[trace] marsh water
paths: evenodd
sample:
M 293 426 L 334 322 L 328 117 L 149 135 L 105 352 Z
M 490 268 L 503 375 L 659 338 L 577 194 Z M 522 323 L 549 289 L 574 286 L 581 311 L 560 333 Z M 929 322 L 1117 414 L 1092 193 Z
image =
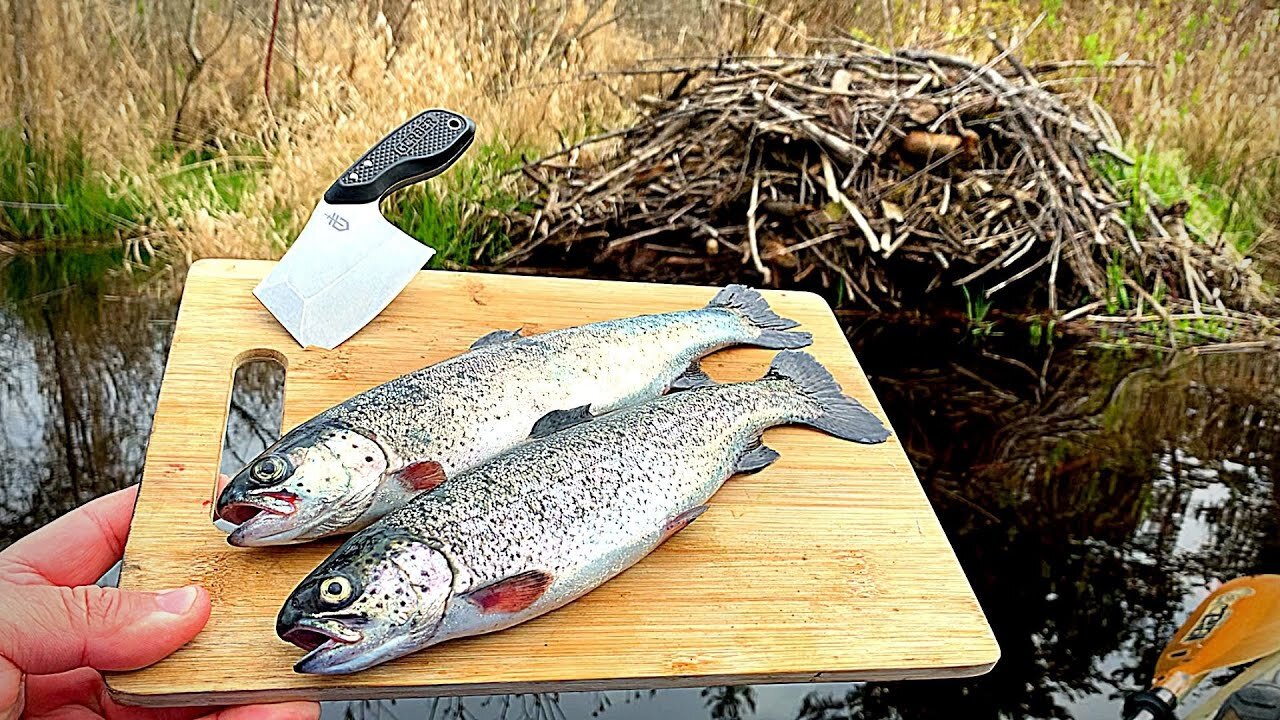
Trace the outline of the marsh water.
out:
M 1254 572 L 1280 572 L 1280 360 L 1274 353 L 1188 355 L 1099 348 L 1075 340 L 1034 336 L 1024 328 L 970 328 L 962 322 L 928 324 L 845 313 L 844 327 L 951 540 L 999 639 L 1003 657 L 991 674 L 969 680 L 744 687 L 326 704 L 326 717 L 633 718 L 1118 718 L 1123 693 L 1147 680 L 1163 643 L 1214 582 Z M 26 256 L 0 267 L 0 548 L 81 503 L 138 480 L 178 303 L 176 271 L 126 277 L 93 265 Z M 278 375 L 262 369 L 247 371 L 244 392 L 237 393 L 224 463 L 230 466 L 272 439 Z

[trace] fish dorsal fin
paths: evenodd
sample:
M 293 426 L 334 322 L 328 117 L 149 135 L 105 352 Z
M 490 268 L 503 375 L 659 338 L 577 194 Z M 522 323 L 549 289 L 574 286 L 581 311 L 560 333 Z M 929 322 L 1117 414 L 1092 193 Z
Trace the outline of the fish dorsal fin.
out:
M 696 360 L 691 363 L 687 369 L 672 382 L 670 389 L 676 391 L 708 386 L 716 385 L 715 381 L 702 370 L 699 362 Z
M 433 489 L 443 482 L 446 478 L 444 470 L 440 463 L 433 461 L 418 461 L 405 466 L 397 470 L 391 475 L 408 489 L 414 491 L 424 491 Z
M 515 613 L 527 609 L 543 595 L 555 579 L 550 574 L 540 570 L 529 570 L 498 581 L 464 594 L 463 598 L 477 607 L 483 613 Z
M 536 421 L 530 433 L 530 438 L 542 438 L 564 429 L 593 419 L 589 404 L 568 410 L 557 410 L 549 413 Z
M 734 468 L 735 473 L 751 473 L 760 471 L 769 466 L 780 457 L 779 453 L 763 444 L 758 437 L 744 452 L 737 461 Z
M 703 504 L 694 507 L 668 519 L 664 527 L 663 532 L 662 542 L 664 542 L 694 521 L 699 517 L 708 509 L 709 505 Z
M 470 347 L 471 350 L 490 346 L 497 345 L 516 340 L 521 338 L 521 328 L 513 330 L 495 330 L 486 334 L 475 341 Z

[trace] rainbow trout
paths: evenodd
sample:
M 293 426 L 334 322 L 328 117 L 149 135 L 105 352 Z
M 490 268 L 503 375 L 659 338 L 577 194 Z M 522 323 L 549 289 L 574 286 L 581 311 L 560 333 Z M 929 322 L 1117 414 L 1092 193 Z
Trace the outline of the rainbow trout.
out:
M 346 541 L 293 591 L 277 617 L 277 634 L 309 652 L 295 665 L 297 672 L 331 674 L 354 672 L 447 640 L 501 630 L 562 606 L 631 566 L 706 510 L 708 501 L 731 474 L 761 470 L 779 457 L 760 441 L 764 429 L 786 423 L 805 424 L 844 439 L 867 443 L 884 441 L 888 430 L 857 401 L 843 395 L 835 380 L 816 360 L 803 352 L 780 352 L 765 378 L 750 382 L 703 386 L 662 397 L 523 445 L 454 478 L 434 492 L 419 497 Z
M 294 543 L 359 530 L 416 495 L 528 439 L 542 437 L 607 412 L 654 398 L 669 389 L 693 386 L 706 380 L 697 359 L 716 350 L 739 344 L 781 349 L 808 346 L 810 333 L 789 331 L 798 324 L 773 313 L 759 292 L 734 284 L 721 290 L 705 308 L 602 322 L 525 337 L 514 331 L 495 331 L 475 342 L 470 351 L 363 392 L 291 430 L 238 473 L 219 496 L 215 516 L 237 526 L 228 539 L 232 545 L 255 546 Z

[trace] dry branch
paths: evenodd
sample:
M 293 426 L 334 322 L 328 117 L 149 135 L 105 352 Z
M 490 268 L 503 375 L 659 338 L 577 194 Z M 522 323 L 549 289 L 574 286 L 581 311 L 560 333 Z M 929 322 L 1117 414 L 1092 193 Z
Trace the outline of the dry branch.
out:
M 1124 161 L 1110 117 L 1086 99 L 1055 94 L 1038 76 L 1070 65 L 1025 65 L 1002 46 L 996 60 L 983 64 L 928 50 L 804 57 L 679 59 L 679 65 L 637 68 L 636 74 L 670 73 L 675 89 L 663 97 L 643 98 L 644 116 L 632 127 L 614 130 L 525 166 L 522 210 L 508 214 L 509 236 L 521 239 L 498 264 L 556 263 L 573 254 L 613 274 L 708 281 L 744 278 L 761 284 L 843 286 L 842 296 L 867 306 L 918 304 L 924 294 L 967 285 L 989 297 L 999 293 L 1027 307 L 1067 311 L 1085 305 L 1103 308 L 1118 290 L 1114 265 L 1150 299 L 1164 289 L 1163 312 L 1247 310 L 1258 298 L 1256 275 L 1244 260 L 1191 238 L 1166 208 L 1152 207 L 1148 227 L 1136 232 L 1125 223 L 1126 201 L 1096 169 L 1095 157 Z

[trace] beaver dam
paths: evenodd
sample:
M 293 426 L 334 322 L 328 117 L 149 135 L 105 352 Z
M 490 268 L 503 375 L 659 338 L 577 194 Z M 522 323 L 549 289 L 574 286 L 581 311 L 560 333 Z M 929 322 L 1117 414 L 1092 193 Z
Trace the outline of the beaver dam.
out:
M 1114 123 L 1095 102 L 1051 88 L 1080 85 L 1053 81 L 1076 62 L 1027 67 L 998 44 L 999 54 L 985 64 L 922 49 L 883 54 L 863 52 L 795 57 L 710 59 L 625 72 L 656 77 L 664 91 L 643 97 L 639 120 L 537 160 L 522 168 L 522 203 L 504 218 L 514 244 L 495 264 L 507 267 L 583 266 L 610 276 L 716 283 L 734 279 L 770 286 L 819 288 L 853 305 L 875 310 L 968 302 L 1111 327 L 1127 327 L 1178 343 L 1275 334 L 1274 307 L 1256 271 L 1234 246 L 1187 223 L 1185 206 L 1163 207 L 1149 187 L 1125 187 L 1109 169 L 1131 164 Z

